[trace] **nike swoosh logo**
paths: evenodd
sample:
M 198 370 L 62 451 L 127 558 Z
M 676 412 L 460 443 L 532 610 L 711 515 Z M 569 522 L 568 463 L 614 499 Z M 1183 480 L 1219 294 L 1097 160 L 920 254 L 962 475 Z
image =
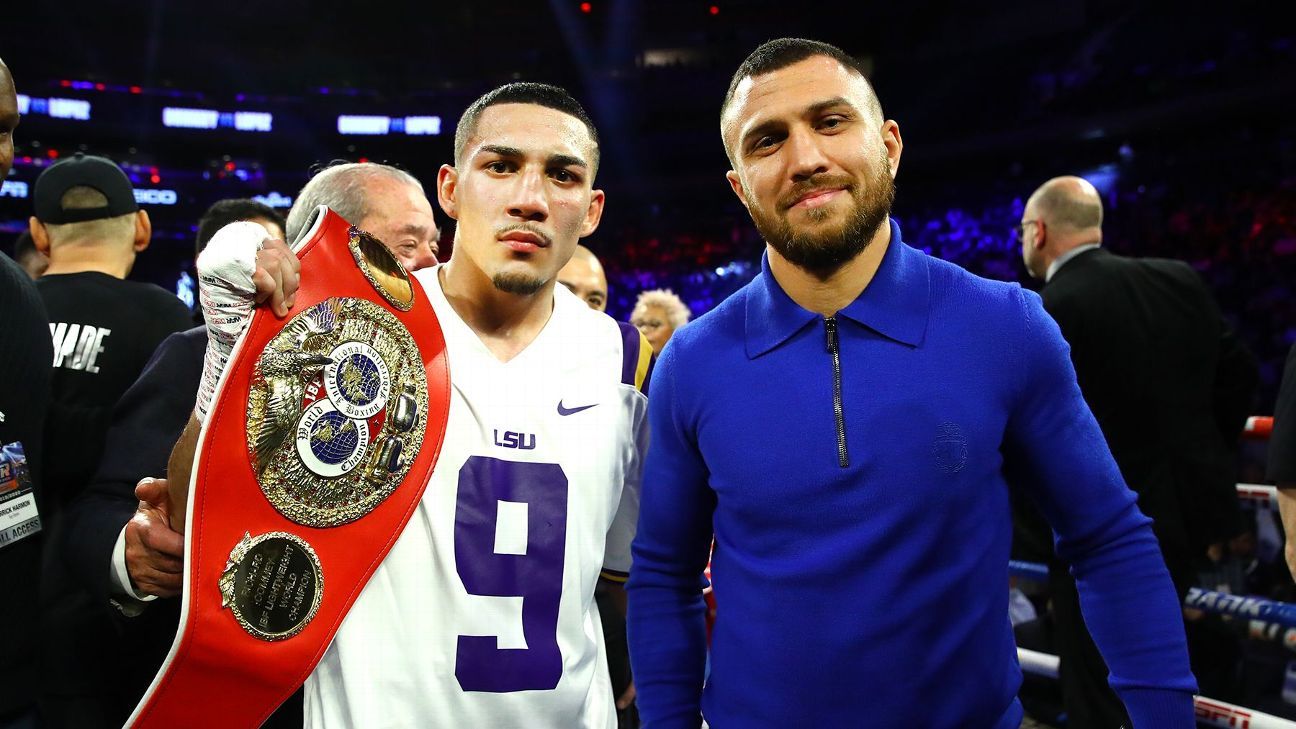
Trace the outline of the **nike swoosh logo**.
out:
M 597 406 L 598 403 L 571 408 L 564 407 L 561 399 L 557 407 L 558 414 L 561 416 L 566 416 L 581 412 Z

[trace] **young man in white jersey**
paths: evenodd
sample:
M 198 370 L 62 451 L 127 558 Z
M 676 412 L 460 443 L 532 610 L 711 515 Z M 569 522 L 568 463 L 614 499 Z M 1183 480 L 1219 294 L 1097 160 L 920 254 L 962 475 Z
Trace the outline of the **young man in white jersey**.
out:
M 415 273 L 437 315 L 447 343 L 451 376 L 451 402 L 444 446 L 417 512 L 365 588 L 305 686 L 305 727 L 535 727 L 613 729 L 616 719 L 593 593 L 598 576 L 625 579 L 637 512 L 641 456 L 646 444 L 646 389 L 652 353 L 637 331 L 593 310 L 555 281 L 580 239 L 597 228 L 605 196 L 592 186 L 599 154 L 596 130 L 581 106 L 560 88 L 527 83 L 504 86 L 478 99 L 463 115 L 455 135 L 455 164 L 442 166 L 438 179 L 439 204 L 459 224 L 452 261 Z M 257 301 L 268 301 L 281 316 L 292 303 L 297 279 L 295 260 L 276 242 L 257 257 Z

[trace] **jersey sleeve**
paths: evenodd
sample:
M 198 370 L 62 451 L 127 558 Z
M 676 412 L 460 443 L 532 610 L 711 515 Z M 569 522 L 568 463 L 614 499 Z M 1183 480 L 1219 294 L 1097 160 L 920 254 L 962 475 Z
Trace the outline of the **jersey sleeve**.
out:
M 648 432 L 646 397 L 655 360 L 649 343 L 634 326 L 618 321 L 623 345 L 621 387 L 624 406 L 628 409 L 629 429 L 628 459 L 619 504 L 606 538 L 604 564 L 601 576 L 612 581 L 623 583 L 627 580 L 631 562 L 630 547 L 635 534 L 638 517 L 643 458 L 647 450 Z

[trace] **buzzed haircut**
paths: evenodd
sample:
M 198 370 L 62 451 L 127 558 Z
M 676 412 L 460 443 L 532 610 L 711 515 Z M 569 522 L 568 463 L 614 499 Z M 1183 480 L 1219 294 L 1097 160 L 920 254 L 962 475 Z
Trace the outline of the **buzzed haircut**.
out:
M 1077 230 L 1083 230 L 1096 227 L 1101 227 L 1103 218 L 1101 199 L 1078 195 L 1060 185 L 1049 185 L 1040 191 L 1036 200 L 1038 208 L 1050 225 Z
M 219 201 L 209 207 L 199 220 L 196 241 L 196 252 L 201 253 L 211 239 L 220 229 L 233 222 L 263 220 L 275 223 L 282 231 L 285 227 L 285 218 L 281 213 L 269 206 L 251 199 L 229 199 Z
M 506 104 L 532 104 L 556 110 L 576 118 L 585 125 L 593 144 L 593 158 L 590 162 L 592 180 L 599 166 L 600 144 L 596 126 L 581 104 L 565 90 L 553 85 L 531 82 L 516 82 L 499 87 L 481 96 L 468 107 L 457 123 L 454 144 L 454 159 L 456 165 L 460 164 L 469 139 L 475 132 L 481 114 L 491 106 Z
M 115 243 L 133 238 L 137 212 L 130 212 L 119 216 L 72 223 L 56 224 L 47 224 L 51 245 L 59 245 L 71 241 L 105 241 Z M 67 189 L 60 199 L 60 207 L 64 210 L 75 210 L 105 208 L 110 204 L 106 195 L 98 189 L 80 184 Z
M 753 51 L 738 68 L 732 78 L 721 107 L 722 118 L 730 104 L 740 83 L 747 78 L 774 72 L 815 56 L 824 56 L 834 59 L 844 67 L 855 72 L 864 80 L 870 91 L 870 111 L 875 113 L 880 121 L 883 117 L 880 102 L 868 81 L 865 67 L 855 58 L 836 46 L 819 41 L 797 38 L 781 38 L 766 42 Z

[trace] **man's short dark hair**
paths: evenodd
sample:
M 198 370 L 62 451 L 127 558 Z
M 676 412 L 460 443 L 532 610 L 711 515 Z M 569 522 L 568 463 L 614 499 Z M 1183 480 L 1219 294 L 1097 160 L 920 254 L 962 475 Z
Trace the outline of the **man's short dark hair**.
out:
M 260 219 L 274 222 L 282 231 L 285 226 L 285 218 L 281 213 L 269 206 L 251 199 L 229 199 L 219 201 L 212 205 L 199 220 L 196 243 L 196 252 L 201 253 L 211 239 L 220 229 L 233 222 L 250 221 Z
M 580 103 L 565 90 L 553 85 L 530 82 L 516 82 L 499 87 L 481 96 L 468 107 L 457 124 L 454 143 L 454 164 L 459 165 L 468 140 L 475 131 L 480 116 L 488 107 L 504 104 L 532 104 L 560 111 L 578 119 L 585 125 L 593 143 L 593 158 L 591 162 L 591 180 L 598 169 L 600 151 L 598 134 L 594 123 Z
M 844 67 L 857 73 L 868 83 L 866 68 L 855 58 L 836 46 L 819 41 L 797 38 L 781 38 L 766 42 L 753 51 L 737 69 L 731 80 L 721 108 L 721 118 L 729 106 L 738 86 L 744 79 L 773 72 L 815 56 L 824 56 L 836 60 Z M 871 101 L 875 106 L 872 110 L 881 118 L 881 108 L 875 94 L 871 94 Z

